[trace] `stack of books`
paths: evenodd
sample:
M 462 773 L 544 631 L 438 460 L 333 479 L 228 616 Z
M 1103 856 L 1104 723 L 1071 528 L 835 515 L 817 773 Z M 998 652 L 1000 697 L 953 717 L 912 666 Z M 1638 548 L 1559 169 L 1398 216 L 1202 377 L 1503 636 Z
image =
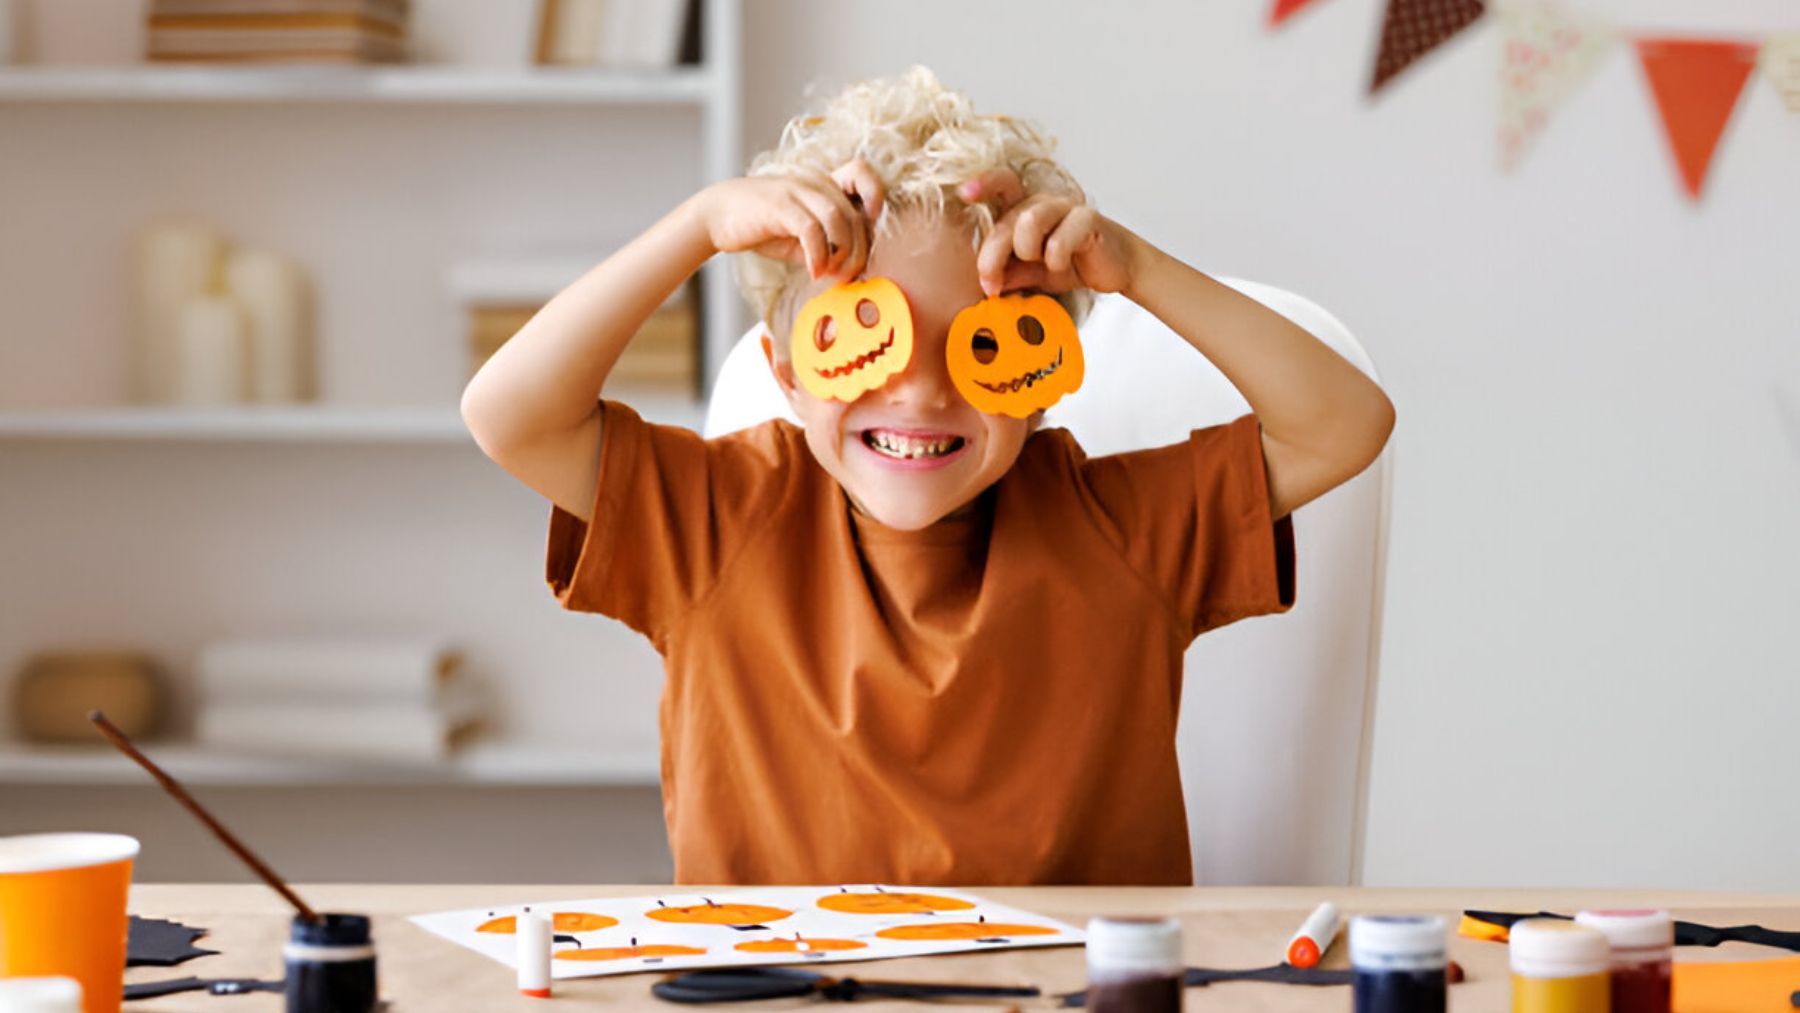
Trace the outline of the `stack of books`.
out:
M 365 63 L 402 61 L 406 56 L 410 0 L 149 0 L 147 15 L 147 58 L 152 61 L 189 62 Z
M 655 69 L 700 62 L 701 0 L 540 0 L 537 63 L 552 65 Z
M 255 640 L 212 643 L 201 650 L 196 667 L 199 696 L 196 737 L 200 745 L 227 751 L 422 764 L 444 761 L 477 730 L 480 703 L 462 672 L 460 655 L 435 642 L 398 640 Z
M 471 374 L 512 337 L 554 296 L 598 261 L 598 256 L 589 258 L 475 262 L 454 266 L 447 279 L 451 297 L 464 315 L 468 336 Z M 615 364 L 606 384 L 607 395 L 654 394 L 694 398 L 699 392 L 698 352 L 702 329 L 697 286 L 692 282 L 682 286 L 644 323 Z

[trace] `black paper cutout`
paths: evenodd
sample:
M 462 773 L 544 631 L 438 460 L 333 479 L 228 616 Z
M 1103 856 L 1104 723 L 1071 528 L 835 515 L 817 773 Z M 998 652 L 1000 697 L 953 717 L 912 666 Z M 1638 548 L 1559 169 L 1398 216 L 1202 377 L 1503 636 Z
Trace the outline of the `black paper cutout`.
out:
M 231 995 L 258 992 L 284 992 L 286 980 L 232 979 L 202 979 L 195 976 L 161 981 L 130 984 L 125 985 L 123 997 L 126 1001 L 170 995 L 193 991 L 201 991 L 214 995 Z
M 1200 987 L 1220 982 L 1247 981 L 1304 986 L 1340 986 L 1353 984 L 1354 972 L 1350 970 L 1327 970 L 1316 968 L 1297 968 L 1284 963 L 1256 969 L 1231 969 L 1187 968 L 1183 980 L 1184 987 Z M 1068 1008 L 1079 1008 L 1085 1006 L 1085 992 L 1076 992 L 1061 997 L 1061 1006 Z
M 216 951 L 194 947 L 191 942 L 208 933 L 208 929 L 191 927 L 172 921 L 129 916 L 128 928 L 127 966 L 174 966 L 197 957 L 216 954 Z
M 1677 920 L 1674 924 L 1674 943 L 1678 946 L 1715 947 L 1726 941 L 1738 941 L 1800 952 L 1800 931 L 1775 930 L 1756 925 L 1746 925 L 1719 927 Z M 1466 910 L 1464 915 L 1475 920 L 1511 929 L 1516 922 L 1536 917 L 1571 920 L 1571 916 L 1545 912 L 1530 914 Z

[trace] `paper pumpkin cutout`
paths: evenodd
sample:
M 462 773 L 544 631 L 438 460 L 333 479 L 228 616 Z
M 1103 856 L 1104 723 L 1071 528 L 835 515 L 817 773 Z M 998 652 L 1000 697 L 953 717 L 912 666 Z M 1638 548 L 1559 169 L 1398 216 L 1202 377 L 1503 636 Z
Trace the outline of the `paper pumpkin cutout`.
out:
M 1023 419 L 1056 403 L 1061 397 L 1080 388 L 1085 370 L 1081 346 L 1072 318 L 1056 299 L 1044 294 L 1013 294 L 987 298 L 961 311 L 952 322 L 946 345 L 946 360 L 953 383 L 966 400 L 980 411 Z
M 554 959 L 573 961 L 605 961 L 640 958 L 653 962 L 665 957 L 703 955 L 708 951 L 704 948 L 671 944 L 651 944 L 639 945 L 634 936 L 630 946 L 582 949 L 557 952 L 553 954 Z
M 988 923 L 984 918 L 974 922 L 941 922 L 906 925 L 880 930 L 875 934 L 880 938 L 908 941 L 979 940 L 997 939 L 1008 936 L 1060 934 L 1056 928 L 1024 924 Z
M 968 910 L 976 907 L 973 903 L 956 898 L 920 893 L 893 893 L 882 891 L 867 893 L 853 893 L 848 891 L 820 898 L 818 907 L 842 913 L 878 915 L 919 914 L 941 911 Z
M 878 277 L 836 285 L 809 300 L 797 315 L 790 338 L 791 360 L 797 380 L 815 396 L 849 402 L 880 386 L 907 367 L 914 345 L 911 311 L 903 291 L 890 279 Z
M 854 940 L 823 938 L 804 938 L 800 939 L 780 939 L 744 942 L 734 947 L 739 951 L 764 954 L 783 954 L 798 953 L 804 955 L 822 955 L 827 952 L 839 952 L 867 948 L 868 944 Z
M 761 905 L 738 903 L 718 904 L 707 900 L 704 904 L 679 907 L 660 907 L 646 913 L 649 918 L 668 923 L 722 925 L 738 929 L 764 928 L 763 923 L 791 917 L 793 911 Z
M 618 925 L 618 920 L 609 916 L 584 912 L 553 912 L 552 917 L 552 930 L 566 933 L 594 931 Z M 477 927 L 476 931 L 481 933 L 514 934 L 516 930 L 516 915 L 493 918 Z

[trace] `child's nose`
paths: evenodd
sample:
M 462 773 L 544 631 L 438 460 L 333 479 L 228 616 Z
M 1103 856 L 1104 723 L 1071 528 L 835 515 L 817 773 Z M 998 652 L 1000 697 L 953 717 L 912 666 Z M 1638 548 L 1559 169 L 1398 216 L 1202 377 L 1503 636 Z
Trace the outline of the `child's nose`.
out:
M 950 405 L 953 399 L 959 397 L 949 376 L 945 355 L 944 337 L 940 335 L 922 340 L 916 334 L 914 351 L 906 367 L 880 388 L 883 395 L 891 403 L 935 409 L 941 409 Z

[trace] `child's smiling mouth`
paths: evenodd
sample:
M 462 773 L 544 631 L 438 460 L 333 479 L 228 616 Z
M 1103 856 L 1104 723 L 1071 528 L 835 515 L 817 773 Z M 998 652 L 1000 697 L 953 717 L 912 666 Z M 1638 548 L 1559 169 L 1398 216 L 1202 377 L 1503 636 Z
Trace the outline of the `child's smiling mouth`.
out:
M 859 434 L 862 444 L 879 456 L 895 462 L 914 464 L 938 464 L 960 454 L 969 444 L 964 437 L 952 433 L 902 430 L 890 428 L 868 428 Z

